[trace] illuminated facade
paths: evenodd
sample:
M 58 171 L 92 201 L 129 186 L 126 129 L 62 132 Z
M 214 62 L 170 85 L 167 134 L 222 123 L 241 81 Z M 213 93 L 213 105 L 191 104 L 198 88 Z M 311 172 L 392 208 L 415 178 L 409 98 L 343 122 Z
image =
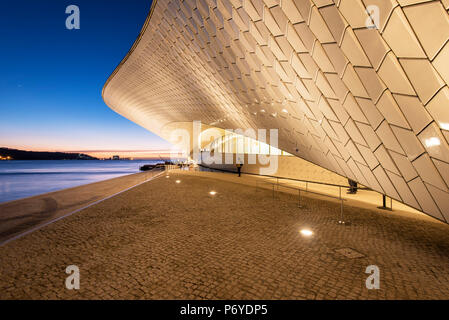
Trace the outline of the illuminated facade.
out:
M 178 123 L 187 123 L 197 120 L 210 126 L 225 129 L 254 128 L 279 129 L 278 148 L 356 181 L 443 221 L 449 222 L 449 1 L 404 0 L 154 0 L 152 10 L 134 46 L 106 83 L 103 92 L 105 103 L 118 113 L 165 138 Z

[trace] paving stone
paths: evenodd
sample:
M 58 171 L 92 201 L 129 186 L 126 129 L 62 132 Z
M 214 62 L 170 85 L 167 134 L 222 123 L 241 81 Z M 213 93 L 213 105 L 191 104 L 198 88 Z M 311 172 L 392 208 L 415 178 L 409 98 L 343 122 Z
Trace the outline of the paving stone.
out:
M 345 207 L 345 216 L 353 223 L 349 226 L 337 225 L 336 203 L 304 197 L 308 210 L 297 208 L 295 201 L 273 202 L 270 190 L 255 191 L 254 187 L 199 176 L 171 174 L 170 179 L 156 179 L 14 241 L 0 248 L 0 299 L 417 299 L 447 299 L 449 295 L 449 226 L 418 217 L 384 213 L 353 207 Z M 81 290 L 67 290 L 65 286 L 65 268 L 72 264 L 78 265 L 81 275 Z M 369 264 L 380 267 L 380 290 L 369 290 L 365 288 L 366 268 Z M 351 259 L 335 253 L 342 248 L 351 248 L 364 256 Z M 298 231 L 303 228 L 310 228 L 314 233 L 312 237 L 304 239 Z M 218 193 L 213 197 L 208 194 L 212 188 Z M 182 184 L 174 184 L 175 179 L 182 179 Z

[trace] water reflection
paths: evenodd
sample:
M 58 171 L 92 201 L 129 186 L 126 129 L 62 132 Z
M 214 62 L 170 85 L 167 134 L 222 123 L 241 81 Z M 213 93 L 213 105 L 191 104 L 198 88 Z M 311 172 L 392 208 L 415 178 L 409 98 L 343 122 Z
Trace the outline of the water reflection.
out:
M 161 161 L 136 160 L 138 161 L 90 161 L 64 160 L 62 161 L 0 161 L 0 202 L 9 201 L 82 185 L 138 172 L 140 167 L 144 164 L 153 164 Z

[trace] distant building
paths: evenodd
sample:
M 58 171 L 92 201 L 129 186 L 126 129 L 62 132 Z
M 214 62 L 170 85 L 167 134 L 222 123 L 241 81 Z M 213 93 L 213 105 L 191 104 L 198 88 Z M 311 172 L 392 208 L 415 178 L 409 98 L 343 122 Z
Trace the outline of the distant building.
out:
M 118 155 L 114 155 L 112 158 L 112 160 L 120 160 L 120 157 Z

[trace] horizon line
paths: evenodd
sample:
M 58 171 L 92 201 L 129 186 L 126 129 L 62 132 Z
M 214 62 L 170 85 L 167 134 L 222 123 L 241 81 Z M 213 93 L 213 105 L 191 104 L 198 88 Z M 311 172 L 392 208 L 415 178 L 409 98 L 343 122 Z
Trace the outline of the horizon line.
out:
M 97 149 L 91 150 L 74 150 L 48 149 L 38 149 L 30 148 L 16 147 L 12 147 L 2 146 L 1 148 L 7 149 L 27 151 L 38 152 L 51 152 L 74 153 L 115 153 L 113 152 L 120 153 L 124 152 L 129 153 L 164 153 L 181 152 L 181 150 L 162 149 L 144 150 L 114 150 L 110 149 L 102 150 Z

